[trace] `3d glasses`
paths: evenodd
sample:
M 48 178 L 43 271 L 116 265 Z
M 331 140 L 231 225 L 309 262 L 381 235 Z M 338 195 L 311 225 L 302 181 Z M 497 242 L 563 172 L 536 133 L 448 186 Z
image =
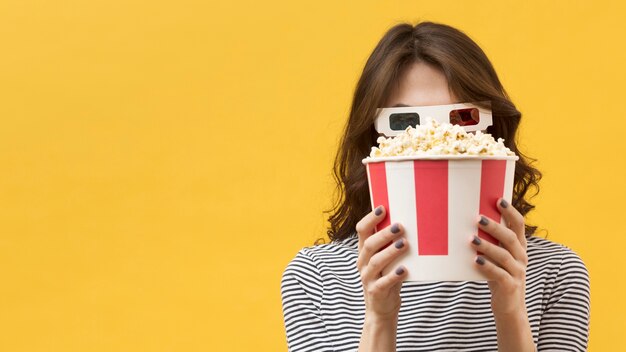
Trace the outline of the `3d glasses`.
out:
M 475 102 L 473 103 L 464 103 L 443 105 L 404 107 L 380 108 L 377 111 L 377 117 L 375 121 L 375 130 L 387 137 L 391 137 L 397 135 L 410 126 L 416 127 L 424 118 L 429 117 L 441 123 L 449 123 L 462 126 L 467 132 L 484 130 L 493 124 L 492 119 L 491 106 L 490 102 Z M 476 105 L 489 106 L 487 109 Z

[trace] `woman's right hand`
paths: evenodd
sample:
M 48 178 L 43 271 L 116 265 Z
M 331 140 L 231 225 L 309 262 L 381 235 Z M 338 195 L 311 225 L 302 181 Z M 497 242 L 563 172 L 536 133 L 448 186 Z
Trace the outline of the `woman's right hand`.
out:
M 360 273 L 363 286 L 366 311 L 366 317 L 384 321 L 397 320 L 401 302 L 400 295 L 403 279 L 408 275 L 406 267 L 400 266 L 383 275 L 382 270 L 401 254 L 407 250 L 408 246 L 406 239 L 402 238 L 403 228 L 400 224 L 393 224 L 375 233 L 375 226 L 385 218 L 386 212 L 383 206 L 379 206 L 360 220 L 355 227 L 359 238 L 357 266 Z M 393 243 L 385 248 L 391 241 Z

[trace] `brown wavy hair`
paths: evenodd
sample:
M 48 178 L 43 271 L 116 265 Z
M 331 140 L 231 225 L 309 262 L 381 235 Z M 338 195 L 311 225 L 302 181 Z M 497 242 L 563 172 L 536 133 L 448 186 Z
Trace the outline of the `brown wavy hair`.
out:
M 372 210 L 365 167 L 361 162 L 375 145 L 378 135 L 374 127 L 376 110 L 387 102 L 391 86 L 396 83 L 403 69 L 416 62 L 423 62 L 439 69 L 444 73 L 451 93 L 462 102 L 491 101 L 493 124 L 486 130 L 496 138 L 504 138 L 506 146 L 519 156 L 515 169 L 512 205 L 524 216 L 535 207 L 527 199 L 529 189 L 534 188 L 533 196 L 539 192 L 538 182 L 542 174 L 532 166 L 533 159 L 528 158 L 519 151 L 514 138 L 522 116 L 506 93 L 490 61 L 480 47 L 464 33 L 450 26 L 429 22 L 423 22 L 414 26 L 406 23 L 395 25 L 382 38 L 368 59 L 356 87 L 349 116 L 334 163 L 334 176 L 337 186 L 334 206 L 328 211 L 330 226 L 327 233 L 332 241 L 342 240 L 354 234 L 357 222 Z M 526 236 L 532 235 L 538 227 L 526 225 Z

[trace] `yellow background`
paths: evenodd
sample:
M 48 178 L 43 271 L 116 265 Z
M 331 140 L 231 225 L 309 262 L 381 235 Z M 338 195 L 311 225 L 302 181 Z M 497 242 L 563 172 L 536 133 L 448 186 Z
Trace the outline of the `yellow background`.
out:
M 549 239 L 571 246 L 586 262 L 592 279 L 592 313 L 590 351 L 608 351 L 626 345 L 625 263 L 626 224 L 624 220 L 626 124 L 624 101 L 626 74 L 624 7 L 617 1 L 265 1 L 222 1 L 74 0 L 64 1 L 4 0 L 0 8 L 0 351 L 286 351 L 279 292 L 281 272 L 298 250 L 325 234 L 324 209 L 331 205 L 331 163 L 358 76 L 369 53 L 386 30 L 399 21 L 433 20 L 448 23 L 465 31 L 485 49 L 512 98 L 524 115 L 520 137 L 523 150 L 536 158 L 545 176 L 531 221 L 548 231 Z

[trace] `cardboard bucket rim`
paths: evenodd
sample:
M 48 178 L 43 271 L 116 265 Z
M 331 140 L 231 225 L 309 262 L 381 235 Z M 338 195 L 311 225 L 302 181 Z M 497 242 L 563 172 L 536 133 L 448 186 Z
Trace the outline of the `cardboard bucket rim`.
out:
M 402 156 L 380 157 L 368 157 L 363 159 L 362 162 L 363 164 L 383 162 L 394 161 L 432 160 L 515 160 L 515 161 L 519 160 L 519 156 L 508 156 L 478 155 L 424 155 L 422 156 L 413 155 L 409 156 Z

